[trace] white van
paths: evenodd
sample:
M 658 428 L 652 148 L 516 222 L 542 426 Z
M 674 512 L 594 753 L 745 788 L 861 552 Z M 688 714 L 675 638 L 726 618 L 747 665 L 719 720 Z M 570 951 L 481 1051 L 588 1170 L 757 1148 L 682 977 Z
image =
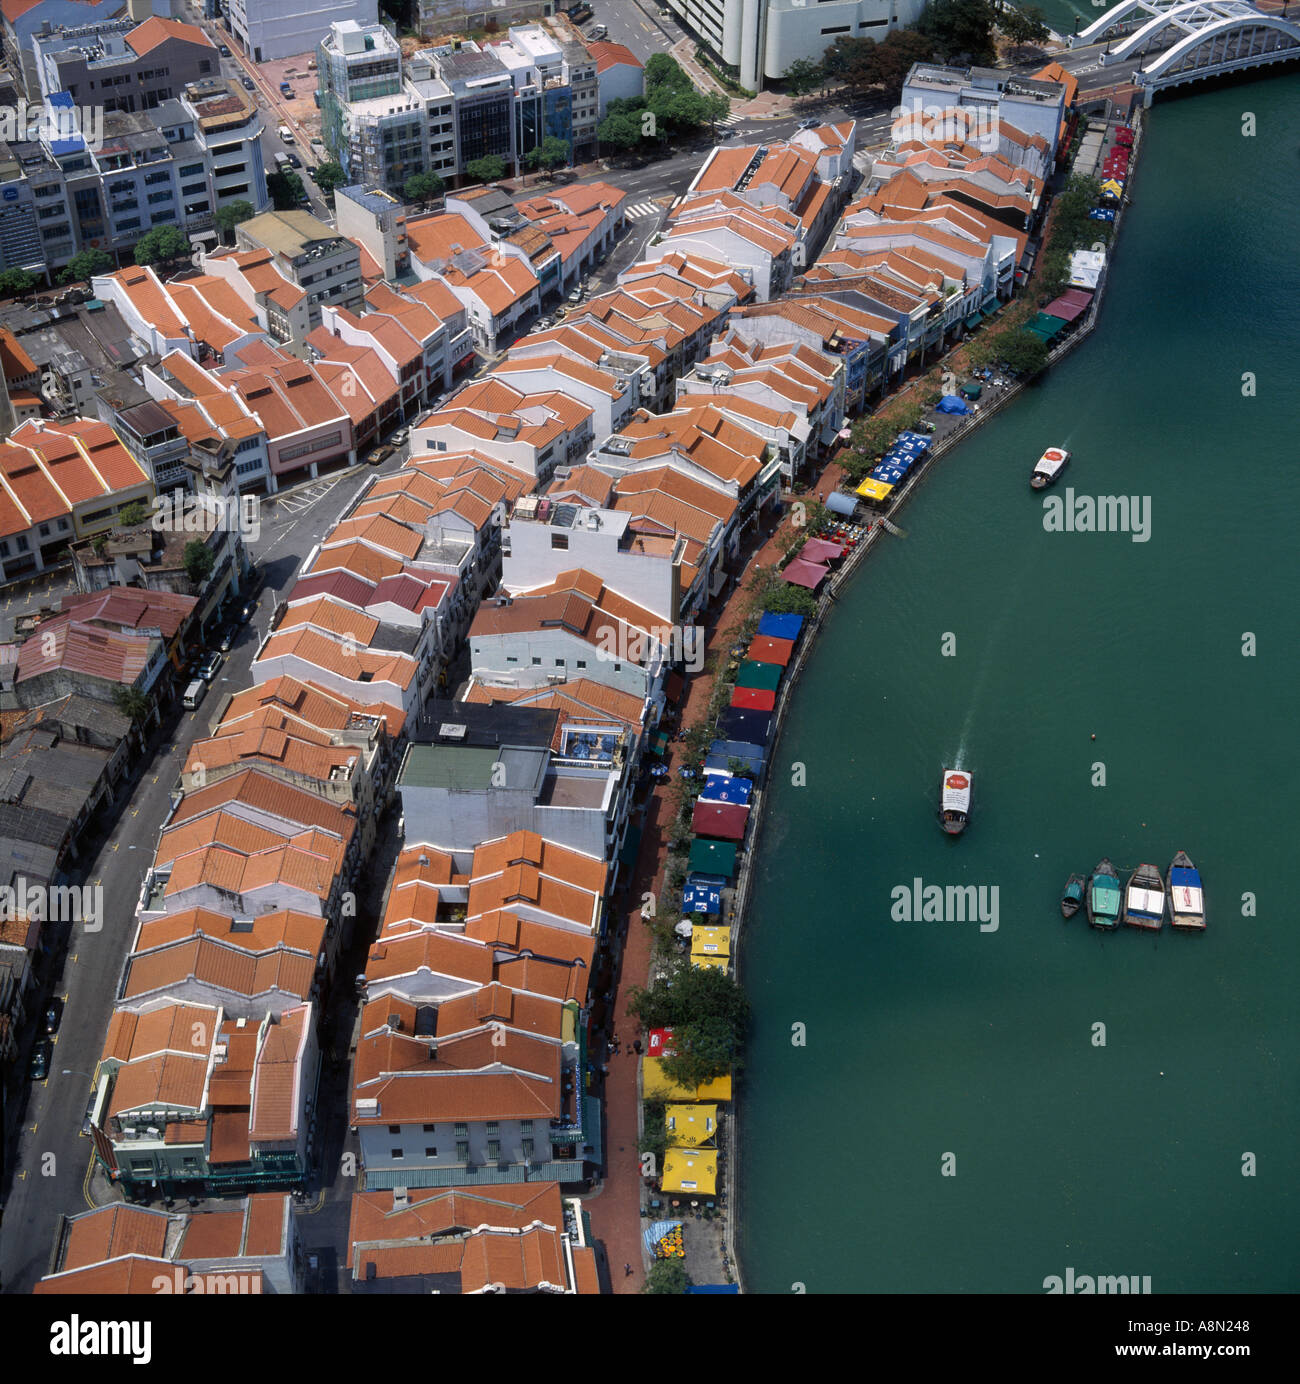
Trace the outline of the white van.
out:
M 192 710 L 197 708 L 203 700 L 208 689 L 208 683 L 202 679 L 196 679 L 186 687 L 183 697 L 183 704 L 186 709 Z
M 278 136 L 283 143 L 292 144 L 296 142 L 292 130 L 286 125 L 280 125 L 277 131 Z

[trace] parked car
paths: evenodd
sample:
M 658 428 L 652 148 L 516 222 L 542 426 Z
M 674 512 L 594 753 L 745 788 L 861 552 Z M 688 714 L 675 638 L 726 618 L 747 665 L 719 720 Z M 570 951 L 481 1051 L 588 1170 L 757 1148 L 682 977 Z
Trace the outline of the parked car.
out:
M 29 1065 L 29 1073 L 32 1081 L 42 1081 L 47 1078 L 49 1071 L 49 1060 L 51 1052 L 51 1045 L 47 1039 L 41 1039 L 34 1045 Z
M 299 156 L 294 153 L 289 153 L 288 158 L 290 166 L 296 169 L 300 169 L 302 166 L 302 162 Z
M 312 150 L 319 156 L 324 156 L 325 152 L 325 147 L 322 139 L 318 136 L 310 139 L 309 143 Z
M 200 677 L 209 683 L 213 681 L 224 660 L 221 653 L 214 651 L 206 656 L 200 664 L 197 671 Z
M 229 652 L 233 647 L 238 636 L 238 627 L 233 625 L 226 628 L 221 639 L 220 647 L 223 652 Z
M 286 125 L 281 124 L 277 129 L 277 135 L 282 142 L 288 145 L 293 145 L 296 141 L 292 130 Z
M 390 437 L 389 441 L 396 447 L 405 442 L 409 434 L 409 429 L 406 427 L 401 427 L 394 432 Z
M 579 304 L 583 299 L 584 293 L 581 287 L 575 287 L 567 296 L 567 302 L 571 304 Z
M 243 76 L 240 80 L 243 87 L 247 90 L 251 92 L 256 90 L 256 85 L 252 79 L 247 76 Z
M 51 1035 L 56 1033 L 60 1024 L 63 1011 L 63 1000 L 55 996 L 45 1013 L 46 1034 Z
M 377 466 L 388 460 L 398 450 L 394 446 L 385 444 L 374 449 L 367 455 L 366 459 L 369 465 Z
M 218 50 L 221 57 L 226 58 L 233 57 L 230 48 L 224 44 L 220 44 Z
M 288 81 L 282 81 L 279 86 L 279 90 L 284 95 L 289 96 L 293 96 L 293 89 L 291 85 Z
M 816 128 L 821 122 L 815 118 L 810 118 L 800 122 L 797 128 L 801 130 Z
M 245 602 L 240 611 L 239 618 L 241 624 L 247 624 L 256 612 L 257 606 L 257 601 L 255 597 Z

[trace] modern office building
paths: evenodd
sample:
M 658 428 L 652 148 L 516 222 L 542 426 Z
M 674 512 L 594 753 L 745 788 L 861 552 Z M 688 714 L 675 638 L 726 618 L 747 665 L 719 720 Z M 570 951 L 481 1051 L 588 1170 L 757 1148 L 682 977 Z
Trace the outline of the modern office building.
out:
M 231 35 L 256 64 L 313 52 L 335 22 L 353 22 L 376 27 L 378 19 L 377 0 L 227 0 L 227 22 Z
M 779 82 L 794 62 L 801 59 L 819 61 L 838 37 L 868 37 L 879 41 L 892 30 L 914 24 L 924 7 L 924 0 L 665 0 L 675 14 L 723 64 L 735 70 L 741 86 L 757 91 L 770 82 Z

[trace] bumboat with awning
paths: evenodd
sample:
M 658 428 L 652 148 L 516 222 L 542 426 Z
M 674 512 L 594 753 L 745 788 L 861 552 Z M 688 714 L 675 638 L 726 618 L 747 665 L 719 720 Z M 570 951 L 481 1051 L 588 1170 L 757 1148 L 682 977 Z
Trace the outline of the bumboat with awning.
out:
M 1199 872 L 1188 855 L 1180 850 L 1174 857 L 1167 875 L 1167 886 L 1169 901 L 1171 927 L 1202 931 L 1206 927 L 1203 887 Z
M 1123 920 L 1126 924 L 1148 930 L 1159 930 L 1163 925 L 1165 909 L 1164 885 L 1158 868 L 1151 864 L 1143 863 L 1134 870 L 1127 887 Z
M 939 814 L 944 831 L 951 835 L 960 834 L 967 826 L 972 794 L 972 777 L 968 772 L 952 769 L 944 769 Z
M 1031 475 L 1031 488 L 1038 490 L 1055 483 L 1070 460 L 1071 453 L 1062 447 L 1048 447 L 1041 456 Z

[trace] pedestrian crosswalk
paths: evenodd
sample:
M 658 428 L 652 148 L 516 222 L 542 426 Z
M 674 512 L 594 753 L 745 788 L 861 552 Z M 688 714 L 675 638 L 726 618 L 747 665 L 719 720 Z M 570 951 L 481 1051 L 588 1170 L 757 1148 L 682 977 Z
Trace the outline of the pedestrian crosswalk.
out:
M 742 122 L 746 118 L 738 114 L 730 114 L 716 121 L 719 126 L 733 126 Z
M 662 209 L 656 201 L 644 201 L 631 205 L 626 212 L 626 216 L 630 219 L 638 219 L 659 213 Z

